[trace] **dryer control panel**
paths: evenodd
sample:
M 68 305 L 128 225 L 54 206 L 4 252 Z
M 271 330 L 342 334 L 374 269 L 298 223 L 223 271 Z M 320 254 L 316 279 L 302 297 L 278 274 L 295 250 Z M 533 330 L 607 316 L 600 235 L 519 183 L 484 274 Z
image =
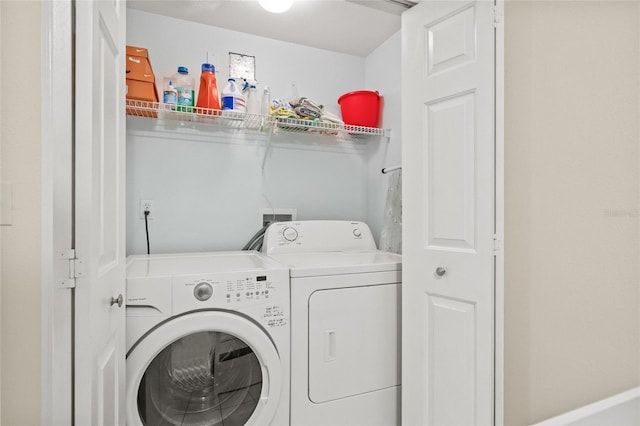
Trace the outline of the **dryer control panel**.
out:
M 367 223 L 356 221 L 315 220 L 309 221 L 275 222 L 265 232 L 262 251 L 270 255 L 282 253 L 309 252 L 352 251 L 376 250 L 376 245 Z

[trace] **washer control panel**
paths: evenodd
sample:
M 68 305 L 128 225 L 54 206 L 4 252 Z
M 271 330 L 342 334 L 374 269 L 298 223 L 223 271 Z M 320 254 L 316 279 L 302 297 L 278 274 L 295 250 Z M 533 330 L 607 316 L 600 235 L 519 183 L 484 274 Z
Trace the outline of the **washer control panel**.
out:
M 223 308 L 236 309 L 243 306 L 267 302 L 277 294 L 288 294 L 288 269 L 278 270 L 248 272 L 197 276 L 177 276 L 173 278 L 173 289 L 172 293 L 173 310 L 185 310 L 215 308 Z
M 363 222 L 351 221 L 329 221 L 320 220 L 314 221 L 275 222 L 266 230 L 262 248 L 263 253 L 272 254 L 298 252 L 341 251 L 363 251 L 376 249 L 375 241 L 367 224 Z

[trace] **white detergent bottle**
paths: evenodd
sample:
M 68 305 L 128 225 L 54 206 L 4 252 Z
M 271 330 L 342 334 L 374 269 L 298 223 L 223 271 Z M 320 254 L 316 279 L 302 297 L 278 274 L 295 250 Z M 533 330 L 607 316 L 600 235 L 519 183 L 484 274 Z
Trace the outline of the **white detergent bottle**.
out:
M 246 101 L 244 96 L 241 92 L 236 83 L 234 78 L 229 78 L 227 83 L 224 88 L 222 92 L 222 110 L 231 110 L 241 112 L 246 112 Z

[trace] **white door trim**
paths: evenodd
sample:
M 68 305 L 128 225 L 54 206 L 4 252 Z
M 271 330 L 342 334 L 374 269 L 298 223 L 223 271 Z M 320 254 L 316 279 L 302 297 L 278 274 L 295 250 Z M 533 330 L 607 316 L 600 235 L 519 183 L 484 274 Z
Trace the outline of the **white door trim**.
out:
M 41 57 L 41 123 L 42 127 L 41 154 L 42 185 L 41 230 L 41 319 L 42 365 L 41 412 L 42 424 L 72 425 L 72 342 L 72 290 L 63 288 L 61 283 L 68 275 L 68 262 L 62 254 L 72 247 L 72 96 L 72 43 L 71 0 L 50 0 L 41 2 L 41 38 L 42 42 Z
M 498 244 L 495 259 L 495 343 L 494 355 L 495 359 L 494 372 L 495 376 L 494 403 L 495 407 L 494 422 L 496 426 L 504 426 L 504 323 L 505 261 L 504 257 L 505 249 L 504 218 L 505 214 L 504 171 L 505 167 L 504 144 L 504 39 L 505 16 L 504 11 L 504 0 L 495 0 L 496 31 L 495 36 L 495 155 L 495 231 Z

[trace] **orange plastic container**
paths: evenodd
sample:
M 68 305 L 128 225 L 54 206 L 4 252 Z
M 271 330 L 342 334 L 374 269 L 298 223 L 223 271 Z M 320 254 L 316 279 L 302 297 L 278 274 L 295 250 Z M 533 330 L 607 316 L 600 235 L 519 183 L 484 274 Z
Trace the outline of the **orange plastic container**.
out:
M 367 127 L 377 127 L 380 119 L 380 97 L 377 91 L 362 90 L 346 93 L 339 97 L 338 102 L 341 108 L 342 118 L 345 124 Z
M 200 109 L 201 108 L 220 110 L 220 102 L 218 94 L 217 85 L 215 74 L 215 67 L 211 64 L 206 63 L 202 65 L 202 71 L 198 96 L 196 107 Z M 208 113 L 212 113 L 212 111 L 205 111 Z M 203 112 L 202 110 L 198 110 L 198 112 Z

